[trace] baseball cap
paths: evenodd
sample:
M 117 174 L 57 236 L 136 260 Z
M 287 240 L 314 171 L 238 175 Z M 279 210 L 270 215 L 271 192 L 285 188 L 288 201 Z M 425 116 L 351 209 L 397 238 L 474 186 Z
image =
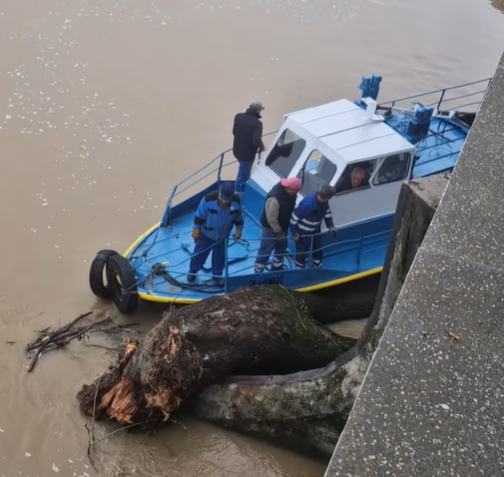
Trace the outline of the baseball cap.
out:
M 220 187 L 219 192 L 219 199 L 223 201 L 224 202 L 229 202 L 232 200 L 234 193 L 234 188 L 232 184 L 228 182 L 224 182 Z
M 260 111 L 265 109 L 262 104 L 262 103 L 256 100 L 254 100 L 250 105 L 250 107 L 256 109 Z
M 302 186 L 300 180 L 296 178 L 285 178 L 280 180 L 280 184 L 284 187 L 289 188 L 296 191 L 297 192 L 300 190 Z

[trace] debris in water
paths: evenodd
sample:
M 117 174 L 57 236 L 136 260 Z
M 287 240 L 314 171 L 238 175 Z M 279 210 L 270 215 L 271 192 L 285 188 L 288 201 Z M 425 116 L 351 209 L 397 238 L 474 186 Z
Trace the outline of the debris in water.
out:
M 55 464 L 54 462 L 52 466 L 52 471 L 56 473 L 60 472 L 59 471 L 59 469 Z
M 27 457 L 31 457 L 31 453 L 27 452 L 25 452 L 25 456 Z
M 458 342 L 459 340 L 460 342 L 461 338 L 460 336 L 455 334 L 451 331 L 447 331 L 449 332 L 447 333 L 449 337 L 453 339 L 453 340 Z
M 28 367 L 28 372 L 32 371 L 41 355 L 49 351 L 63 347 L 75 339 L 86 342 L 86 337 L 89 333 L 93 332 L 116 333 L 120 331 L 129 332 L 133 332 L 130 328 L 136 326 L 136 324 L 123 325 L 115 324 L 109 317 L 95 321 L 89 321 L 76 324 L 94 313 L 91 311 L 80 315 L 70 323 L 59 329 L 55 330 L 48 328 L 40 332 L 37 338 L 26 346 L 26 353 L 34 354 Z
M 443 408 L 444 410 L 448 410 L 451 408 L 446 404 L 439 404 L 439 406 Z

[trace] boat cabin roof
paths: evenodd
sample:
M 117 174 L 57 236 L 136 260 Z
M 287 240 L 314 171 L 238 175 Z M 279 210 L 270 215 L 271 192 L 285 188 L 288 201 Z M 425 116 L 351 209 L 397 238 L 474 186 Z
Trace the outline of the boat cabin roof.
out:
M 382 115 L 375 114 L 375 103 L 371 101 L 366 110 L 348 100 L 343 99 L 285 115 L 280 129 L 265 153 L 265 157 L 254 170 L 251 178 L 263 191 L 269 191 L 282 177 L 298 177 L 304 184 L 298 196 L 298 201 L 326 185 L 336 186 L 337 196 L 329 201 L 337 227 L 392 212 L 395 207 L 402 180 L 409 176 L 413 162 L 414 146 L 399 133 L 386 124 Z M 352 186 L 351 175 L 356 166 L 363 174 L 360 185 Z
M 317 139 L 331 150 L 337 153 L 338 158 L 347 164 L 364 160 L 368 158 L 381 156 L 413 149 L 413 145 L 381 120 L 374 119 L 368 112 L 349 100 L 344 99 L 305 109 L 284 115 L 284 122 L 282 129 L 290 128 L 304 138 L 309 135 Z

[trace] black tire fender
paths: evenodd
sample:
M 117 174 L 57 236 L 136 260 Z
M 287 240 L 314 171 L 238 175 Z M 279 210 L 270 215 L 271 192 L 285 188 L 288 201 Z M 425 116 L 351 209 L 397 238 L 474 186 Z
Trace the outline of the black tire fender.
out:
M 108 263 L 108 272 L 109 282 L 113 292 L 113 301 L 119 311 L 123 314 L 130 314 L 137 310 L 139 303 L 138 289 L 134 271 L 129 261 L 120 254 L 110 256 Z
M 119 255 L 117 251 L 104 249 L 98 252 L 91 265 L 89 275 L 89 283 L 91 290 L 98 298 L 109 299 L 113 297 L 113 291 L 110 285 L 108 278 L 105 281 L 104 276 L 109 277 L 106 269 L 110 257 L 114 255 Z

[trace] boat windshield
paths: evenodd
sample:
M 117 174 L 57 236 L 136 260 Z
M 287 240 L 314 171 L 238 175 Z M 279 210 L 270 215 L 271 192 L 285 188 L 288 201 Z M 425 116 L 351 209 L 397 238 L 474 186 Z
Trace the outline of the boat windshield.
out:
M 320 152 L 317 150 L 313 150 L 306 161 L 303 167 L 299 172 L 297 176 L 302 183 L 302 187 L 300 194 L 305 197 L 310 194 L 319 190 L 324 186 L 330 184 L 337 170 L 337 166 Z
M 270 167 L 280 178 L 287 178 L 289 174 L 302 154 L 306 144 L 306 141 L 289 129 L 285 129 L 270 152 L 265 162 L 266 166 Z
M 385 158 L 378 172 L 375 176 L 373 182 L 374 185 L 380 185 L 405 179 L 407 175 L 409 168 L 411 157 L 410 153 L 406 152 L 406 153 L 393 154 Z

